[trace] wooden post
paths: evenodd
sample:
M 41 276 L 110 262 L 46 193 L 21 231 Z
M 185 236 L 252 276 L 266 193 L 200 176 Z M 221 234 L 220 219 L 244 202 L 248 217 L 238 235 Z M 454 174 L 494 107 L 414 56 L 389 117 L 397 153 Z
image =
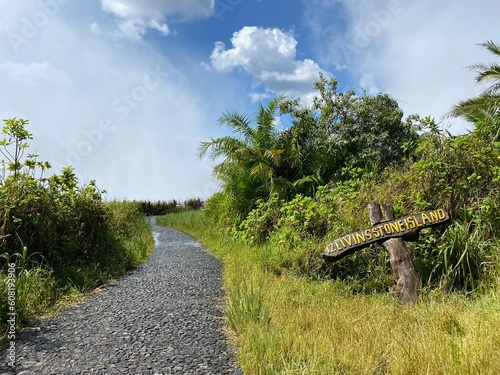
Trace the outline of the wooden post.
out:
M 390 263 L 396 277 L 395 284 L 391 289 L 391 294 L 396 295 L 401 302 L 411 304 L 417 302 L 421 283 L 412 261 L 411 255 L 406 246 L 404 241 L 400 238 L 390 238 L 382 242 L 382 246 L 389 252 L 390 258 Z M 368 205 L 370 220 L 372 226 L 387 221 L 395 219 L 392 205 L 384 205 L 385 221 L 382 215 L 381 209 L 378 203 L 373 202 Z
M 395 273 L 396 279 L 395 284 L 391 289 L 391 294 L 396 295 L 402 303 L 417 303 L 421 282 L 411 260 L 411 256 L 404 241 L 417 241 L 420 229 L 444 224 L 450 220 L 448 213 L 442 209 L 436 209 L 406 216 L 395 220 L 392 205 L 384 205 L 384 211 L 385 217 L 382 216 L 380 205 L 374 202 L 368 205 L 369 214 L 372 227 L 345 235 L 336 239 L 327 246 L 322 256 L 327 261 L 334 262 L 374 243 L 379 243 L 389 252 L 391 266 Z

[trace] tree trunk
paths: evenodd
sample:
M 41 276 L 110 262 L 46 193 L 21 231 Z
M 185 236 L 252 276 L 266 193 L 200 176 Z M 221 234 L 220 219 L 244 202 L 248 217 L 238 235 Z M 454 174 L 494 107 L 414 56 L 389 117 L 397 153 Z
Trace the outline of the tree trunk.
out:
M 412 262 L 411 255 L 406 246 L 404 241 L 400 238 L 391 238 L 381 243 L 389 253 L 391 266 L 396 276 L 395 284 L 391 289 L 391 294 L 396 295 L 401 302 L 410 304 L 417 303 L 420 286 L 420 280 Z M 382 216 L 380 205 L 376 202 L 368 204 L 370 219 L 372 226 L 382 222 L 395 219 L 392 205 L 384 205 L 385 220 Z

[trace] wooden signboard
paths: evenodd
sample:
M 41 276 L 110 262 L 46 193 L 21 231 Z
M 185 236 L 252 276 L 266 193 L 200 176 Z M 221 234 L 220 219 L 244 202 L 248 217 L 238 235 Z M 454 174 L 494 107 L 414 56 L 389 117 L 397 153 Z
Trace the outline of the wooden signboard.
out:
M 326 247 L 323 258 L 328 261 L 335 261 L 341 259 L 346 256 L 371 244 L 384 241 L 390 238 L 395 238 L 402 237 L 418 230 L 440 224 L 449 220 L 449 215 L 444 209 L 437 209 L 431 210 L 394 220 L 382 222 L 373 226 L 370 228 L 349 234 L 335 240 Z
M 379 243 L 388 251 L 391 265 L 395 275 L 395 283 L 391 289 L 391 294 L 397 296 L 402 303 L 417 303 L 420 285 L 420 280 L 411 259 L 411 255 L 406 246 L 404 240 L 409 240 L 418 237 L 419 230 L 446 222 L 450 219 L 448 213 L 442 209 L 431 210 L 397 219 L 395 219 L 393 207 L 389 204 L 384 205 L 384 216 L 380 206 L 377 202 L 373 202 L 368 205 L 369 217 L 373 227 L 349 234 L 335 240 L 326 247 L 323 256 L 325 260 L 333 262 L 373 243 Z

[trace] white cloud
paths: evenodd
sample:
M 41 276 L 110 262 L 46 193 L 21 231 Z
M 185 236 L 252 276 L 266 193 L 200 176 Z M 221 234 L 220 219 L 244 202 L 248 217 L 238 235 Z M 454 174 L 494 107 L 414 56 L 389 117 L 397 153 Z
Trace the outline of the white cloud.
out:
M 91 25 L 91 31 L 96 34 L 100 34 L 101 31 L 99 25 L 95 22 L 94 21 Z
M 103 10 L 114 15 L 119 19 L 118 28 L 121 35 L 136 40 L 141 39 L 148 29 L 154 29 L 166 36 L 172 33 L 166 21 L 168 17 L 173 16 L 180 17 L 186 20 L 209 17 L 214 13 L 214 0 L 107 0 L 101 0 Z
M 239 31 L 234 33 L 231 39 L 232 49 L 226 50 L 223 42 L 216 42 L 215 48 L 211 56 L 212 63 L 215 68 L 221 71 L 229 71 L 237 66 L 241 66 L 245 70 L 254 75 L 258 75 L 263 71 L 275 71 L 291 63 L 295 59 L 297 42 L 292 35 L 285 33 L 278 29 L 268 29 L 246 26 Z
M 266 92 L 262 93 L 250 93 L 249 96 L 251 99 L 253 103 L 255 103 L 260 102 L 269 98 L 273 95 L 270 94 L 272 93 Z
M 239 31 L 234 33 L 231 39 L 232 48 L 228 50 L 223 42 L 217 42 L 211 56 L 212 67 L 221 72 L 228 72 L 234 69 L 239 68 L 253 76 L 255 87 L 263 83 L 267 91 L 276 92 L 284 92 L 294 96 L 306 95 L 313 90 L 313 84 L 318 78 L 322 70 L 317 63 L 310 59 L 296 60 L 296 52 L 297 41 L 290 33 L 286 33 L 278 29 L 251 27 L 246 26 Z
M 49 161 L 53 166 L 52 173 L 58 173 L 61 167 L 72 164 L 81 181 L 96 180 L 99 187 L 109 190 L 109 197 L 136 199 L 181 199 L 196 196 L 208 197 L 216 188 L 208 161 L 199 161 L 196 156 L 199 140 L 209 136 L 211 132 L 205 125 L 214 123 L 219 111 L 212 113 L 216 99 L 209 88 L 200 87 L 199 82 L 192 83 L 186 75 L 192 68 L 185 63 L 181 73 L 169 59 L 144 43 L 131 43 L 126 40 L 112 40 L 92 31 L 92 23 L 106 25 L 105 13 L 99 13 L 80 2 L 68 2 L 56 12 L 16 49 L 9 41 L 5 33 L 14 32 L 22 36 L 22 22 L 13 16 L 7 30 L 0 31 L 0 73 L 2 80 L 0 118 L 22 117 L 30 120 L 27 130 L 35 135 L 28 152 L 39 154 L 39 159 Z M 9 13 L 32 20 L 34 15 L 45 11 L 35 7 L 30 1 L 8 4 Z M 210 82 L 205 74 L 205 82 Z
M 373 74 L 368 73 L 364 73 L 361 78 L 359 84 L 362 89 L 366 90 L 367 94 L 374 95 L 380 92 L 379 88 L 375 85 L 374 81 Z
M 214 7 L 214 0 L 125 0 L 101 0 L 102 5 L 104 10 L 111 12 L 123 18 L 134 18 L 157 19 L 162 16 L 179 14 L 186 18 L 194 18 L 207 17 L 212 15 Z
M 308 8 L 308 12 L 324 23 L 308 26 L 314 32 L 321 63 L 345 68 L 357 80 L 372 76 L 371 84 L 397 99 L 406 114 L 417 113 L 423 116 L 430 115 L 439 120 L 447 113 L 455 102 L 476 95 L 479 91 L 472 80 L 474 75 L 465 68 L 472 63 L 491 61 L 491 57 L 476 45 L 489 39 L 498 39 L 498 23 L 497 16 L 500 12 L 500 3 L 495 0 L 486 0 L 480 3 L 463 0 L 445 3 L 428 0 L 413 2 L 406 0 L 392 0 L 381 2 L 339 0 L 342 5 L 342 20 L 337 19 L 336 24 L 344 24 L 343 28 L 331 28 L 320 15 L 332 10 L 324 2 L 317 0 L 317 6 Z M 464 122 L 460 120 L 445 121 L 451 123 L 453 132 L 465 132 Z M 331 42 L 319 44 L 326 40 Z
M 0 63 L 0 69 L 5 80 L 8 77 L 19 85 L 26 87 L 31 87 L 42 84 L 57 84 L 66 85 L 71 83 L 71 80 L 66 72 L 55 69 L 51 64 L 46 61 L 40 62 L 31 62 L 27 64 L 23 63 L 16 63 L 11 61 L 8 61 Z
M 318 80 L 319 74 L 323 70 L 312 60 L 306 59 L 303 61 L 292 61 L 290 64 L 290 71 L 281 72 L 277 71 L 263 71 L 257 76 L 261 81 L 265 83 L 267 88 L 275 92 L 286 92 L 288 91 L 305 93 L 312 90 L 314 82 Z

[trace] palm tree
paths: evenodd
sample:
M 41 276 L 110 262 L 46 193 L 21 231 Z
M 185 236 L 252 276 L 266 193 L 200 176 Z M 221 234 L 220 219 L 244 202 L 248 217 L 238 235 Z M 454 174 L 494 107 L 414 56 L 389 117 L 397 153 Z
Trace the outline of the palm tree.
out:
M 494 134 L 497 138 L 500 125 L 499 117 L 500 115 L 500 64 L 494 63 L 488 65 L 479 63 L 470 66 L 469 69 L 474 70 L 479 74 L 476 77 L 476 84 L 492 83 L 482 94 L 477 97 L 467 99 L 458 103 L 452 107 L 448 117 L 461 117 L 471 122 L 476 124 L 476 128 L 480 131 L 486 131 L 490 134 Z M 495 56 L 500 57 L 500 45 L 491 41 L 487 41 L 479 45 L 493 53 Z
M 485 64 L 473 64 L 470 68 L 475 70 L 479 73 L 476 79 L 477 84 L 481 84 L 489 82 L 494 82 L 485 92 L 487 94 L 496 94 L 500 93 L 500 65 L 496 64 L 487 65 Z M 488 42 L 481 43 L 480 46 L 484 47 L 495 55 L 500 57 L 500 45 L 495 43 L 491 41 L 486 41 Z
M 212 160 L 224 159 L 214 169 L 214 175 L 222 182 L 224 191 L 234 197 L 240 206 L 240 212 L 244 215 L 254 208 L 255 202 L 261 198 L 267 198 L 279 184 L 275 184 L 276 176 L 276 170 L 284 161 L 284 150 L 279 147 L 281 133 L 276 127 L 276 113 L 283 98 L 282 96 L 277 96 L 270 101 L 266 107 L 260 104 L 257 114 L 253 120 L 238 112 L 225 112 L 218 120 L 218 124 L 222 126 L 229 126 L 237 136 L 227 136 L 216 138 L 212 138 L 208 141 L 201 143 L 199 150 L 199 157 L 209 156 Z

